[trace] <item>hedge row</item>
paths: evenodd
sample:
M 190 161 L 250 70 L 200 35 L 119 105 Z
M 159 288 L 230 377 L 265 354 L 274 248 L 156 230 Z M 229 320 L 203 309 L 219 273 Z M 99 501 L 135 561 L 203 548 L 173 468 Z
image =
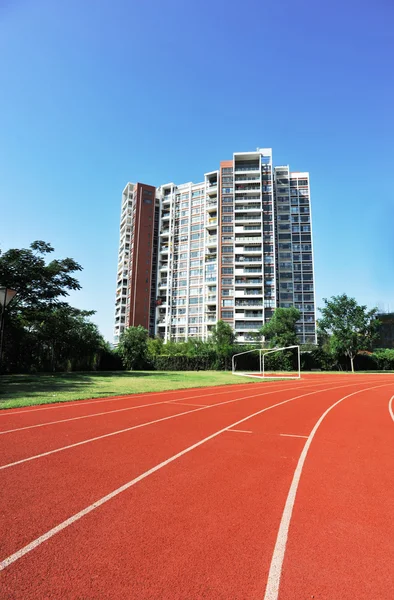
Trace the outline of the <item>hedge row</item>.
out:
M 218 356 L 215 352 L 208 355 L 202 356 L 168 355 L 160 355 L 152 359 L 151 368 L 160 371 L 190 371 L 231 369 L 231 357 Z M 337 360 L 317 346 L 313 350 L 301 352 L 301 371 L 319 370 L 326 371 L 341 370 L 350 371 L 350 361 L 345 357 Z M 371 354 L 367 353 L 358 354 L 354 360 L 355 371 L 370 370 L 394 370 L 394 350 L 384 349 Z M 297 368 L 296 356 L 295 352 L 283 352 L 265 356 L 265 366 L 267 370 L 285 370 L 290 371 Z M 236 358 L 236 371 L 244 370 L 255 371 L 259 370 L 259 352 L 242 355 Z
M 153 359 L 153 366 L 155 370 L 162 371 L 190 371 L 211 370 L 218 369 L 217 358 L 213 359 L 212 357 L 198 356 L 170 355 L 159 355 Z

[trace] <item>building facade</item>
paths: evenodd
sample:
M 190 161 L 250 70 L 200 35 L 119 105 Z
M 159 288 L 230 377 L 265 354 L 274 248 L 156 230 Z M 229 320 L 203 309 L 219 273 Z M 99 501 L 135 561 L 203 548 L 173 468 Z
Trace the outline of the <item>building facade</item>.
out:
M 310 200 L 309 173 L 292 173 L 288 166 L 272 167 L 272 149 L 263 148 L 252 152 L 234 154 L 232 160 L 221 162 L 219 169 L 205 174 L 202 183 L 168 184 L 156 188 L 141 184 L 127 184 L 122 194 L 122 203 L 115 322 L 115 344 L 125 327 L 140 324 L 165 340 L 181 341 L 191 337 L 207 339 L 213 326 L 220 319 L 232 325 L 239 343 L 253 340 L 253 334 L 270 319 L 276 307 L 296 306 L 302 315 L 296 326 L 300 343 L 316 343 L 312 226 Z

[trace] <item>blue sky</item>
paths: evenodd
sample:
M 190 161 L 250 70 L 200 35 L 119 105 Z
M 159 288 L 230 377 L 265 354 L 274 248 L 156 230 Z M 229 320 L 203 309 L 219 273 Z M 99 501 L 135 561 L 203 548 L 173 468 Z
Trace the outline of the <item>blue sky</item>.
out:
M 80 279 L 84 289 L 70 297 L 75 306 L 97 310 L 94 319 L 107 339 L 112 337 L 121 191 L 128 180 L 150 183 L 197 181 L 234 152 L 272 146 L 275 164 L 289 164 L 293 170 L 310 170 L 315 252 L 316 292 L 319 306 L 322 298 L 345 292 L 364 304 L 394 310 L 394 196 L 393 192 L 394 88 L 394 5 L 392 0 L 352 0 L 324 3 L 313 0 L 254 1 L 120 0 L 68 0 L 65 4 L 46 0 L 0 0 L 0 248 L 27 246 L 35 238 L 51 242 L 59 257 L 72 256 L 85 267 Z

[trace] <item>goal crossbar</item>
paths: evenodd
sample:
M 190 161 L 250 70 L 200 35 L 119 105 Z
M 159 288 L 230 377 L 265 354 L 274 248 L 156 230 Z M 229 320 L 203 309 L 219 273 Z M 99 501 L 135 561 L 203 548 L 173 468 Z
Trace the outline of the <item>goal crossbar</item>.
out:
M 282 377 L 278 371 L 267 373 L 266 368 L 265 358 L 267 355 L 282 351 L 288 350 L 297 349 L 297 367 L 296 371 L 291 371 L 298 374 L 286 375 L 285 379 L 300 379 L 301 375 L 300 366 L 300 345 L 292 345 L 292 346 L 277 348 L 273 348 L 269 350 L 261 349 L 255 349 L 235 354 L 232 358 L 232 374 L 236 375 L 249 377 L 277 379 Z M 255 355 L 258 351 L 259 357 L 259 367 L 258 371 L 249 372 L 241 371 L 236 371 L 236 359 L 238 356 L 255 353 Z

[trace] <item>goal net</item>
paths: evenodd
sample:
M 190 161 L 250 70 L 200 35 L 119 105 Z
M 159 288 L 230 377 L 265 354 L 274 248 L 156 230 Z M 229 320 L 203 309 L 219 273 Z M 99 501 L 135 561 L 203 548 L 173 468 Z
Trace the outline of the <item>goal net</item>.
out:
M 301 377 L 300 368 L 300 346 L 297 345 L 280 348 L 264 349 L 256 349 L 236 354 L 232 358 L 232 373 L 236 375 L 268 379 L 298 379 Z

